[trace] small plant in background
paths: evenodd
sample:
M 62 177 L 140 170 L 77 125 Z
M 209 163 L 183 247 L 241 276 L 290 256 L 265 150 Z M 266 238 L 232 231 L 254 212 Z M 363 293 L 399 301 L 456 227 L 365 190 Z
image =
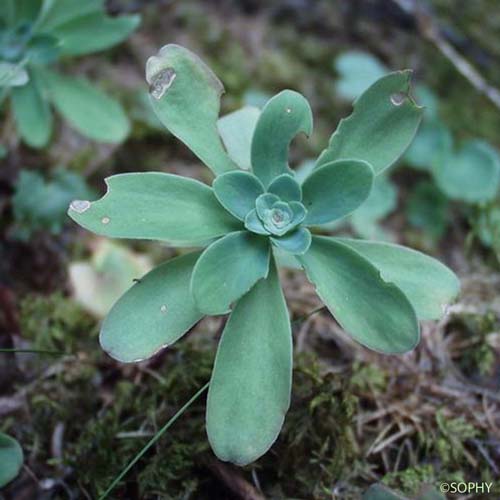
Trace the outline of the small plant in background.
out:
M 0 433 L 0 489 L 14 479 L 18 475 L 23 463 L 23 452 L 21 447 L 15 439 L 1 432 Z
M 33 147 L 43 147 L 49 142 L 53 128 L 52 105 L 66 119 L 69 124 L 85 136 L 97 141 L 114 143 L 124 141 L 129 131 L 129 122 L 119 102 L 99 90 L 84 78 L 64 75 L 50 67 L 69 58 L 97 52 L 111 47 L 123 41 L 136 29 L 140 20 L 138 16 L 123 16 L 113 19 L 106 14 L 103 0 L 90 0 L 83 3 L 77 0 L 3 0 L 0 5 L 0 102 L 8 95 L 18 132 L 24 142 Z
M 80 175 L 68 171 L 62 168 L 54 170 L 48 181 L 36 171 L 22 170 L 16 183 L 14 195 L 12 199 L 14 222 L 11 232 L 11 236 L 17 239 L 27 241 L 35 232 L 44 231 L 53 234 L 57 234 L 61 232 L 63 225 L 67 220 L 66 215 L 68 203 L 76 197 L 93 198 L 94 194 Z
M 488 142 L 478 139 L 469 139 L 457 147 L 450 129 L 439 117 L 439 100 L 432 90 L 423 85 L 416 85 L 416 95 L 426 108 L 422 125 L 414 140 L 402 158 L 402 163 L 428 174 L 431 179 L 419 181 L 409 195 L 406 210 L 408 221 L 414 226 L 421 229 L 433 239 L 441 238 L 447 228 L 448 220 L 447 215 L 450 201 L 460 202 L 466 206 L 478 207 L 479 217 L 472 217 L 471 224 L 483 243 L 500 250 L 491 219 L 495 219 L 494 213 L 500 185 L 500 158 L 497 151 Z M 336 85 L 337 94 L 344 99 L 353 99 L 358 97 L 362 91 L 388 70 L 382 63 L 371 54 L 358 51 L 346 51 L 335 60 L 335 68 L 339 75 Z
M 207 435 L 217 457 L 243 466 L 255 460 L 267 451 L 280 432 L 290 401 L 292 369 L 292 340 L 289 316 L 279 282 L 275 252 L 286 254 L 303 268 L 327 307 L 344 329 L 363 345 L 384 353 L 404 353 L 414 348 L 419 342 L 419 319 L 438 319 L 460 288 L 456 276 L 445 266 L 424 254 L 393 244 L 313 235 L 316 226 L 340 219 L 355 210 L 369 197 L 375 178 L 398 159 L 412 140 L 423 113 L 409 95 L 410 71 L 394 72 L 376 81 L 357 99 L 352 116 L 344 119 L 301 184 L 288 164 L 288 145 L 298 133 L 312 134 L 312 112 L 304 96 L 288 89 L 271 98 L 260 112 L 247 107 L 219 120 L 220 98 L 224 88 L 216 76 L 196 55 L 178 45 L 167 45 L 148 61 L 146 72 L 153 108 L 167 129 L 182 141 L 217 175 L 211 187 L 192 179 L 159 172 L 120 174 L 106 179 L 108 191 L 99 201 L 72 201 L 68 214 L 84 228 L 109 237 L 161 240 L 173 245 L 203 246 L 205 250 L 190 252 L 160 265 L 140 279 L 119 299 L 103 322 L 99 341 L 106 352 L 121 362 L 134 362 L 147 358 L 177 340 L 205 315 L 230 314 L 218 350 L 209 388 L 207 406 Z
M 362 496 L 362 500 L 411 500 L 407 497 L 399 494 L 383 485 L 375 484 L 370 487 Z M 432 487 L 428 485 L 424 485 L 421 490 L 413 500 L 445 500 L 445 498 L 442 494 Z

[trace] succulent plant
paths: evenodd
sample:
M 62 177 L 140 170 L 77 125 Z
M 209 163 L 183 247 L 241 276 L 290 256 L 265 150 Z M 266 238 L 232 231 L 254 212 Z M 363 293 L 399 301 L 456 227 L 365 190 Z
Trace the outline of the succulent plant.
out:
M 127 136 L 130 127 L 128 120 L 119 102 L 100 91 L 84 78 L 63 75 L 49 67 L 69 57 L 85 55 L 106 49 L 123 41 L 138 26 L 140 19 L 137 15 L 112 18 L 107 15 L 104 9 L 104 0 L 87 0 L 83 2 L 76 0 L 1 0 L 0 5 L 0 101 L 9 94 L 17 129 L 24 142 L 33 147 L 43 147 L 49 142 L 53 127 L 52 105 L 78 131 L 89 138 L 103 142 L 120 142 Z
M 207 400 L 207 433 L 217 457 L 243 466 L 263 455 L 277 438 L 289 406 L 292 375 L 292 336 L 289 316 L 279 281 L 276 256 L 280 253 L 296 259 L 337 321 L 361 344 L 384 353 L 404 353 L 414 348 L 419 340 L 419 319 L 439 318 L 458 291 L 459 281 L 449 269 L 430 257 L 398 245 L 316 235 L 312 231 L 353 211 L 369 196 L 374 178 L 399 158 L 413 138 L 423 113 L 409 95 L 410 71 L 393 72 L 377 81 L 356 101 L 352 116 L 342 121 L 308 177 L 300 185 L 287 162 L 289 144 L 298 132 L 312 133 L 312 112 L 304 96 L 287 89 L 270 99 L 261 111 L 246 107 L 218 120 L 222 85 L 215 75 L 196 55 L 178 45 L 167 45 L 148 61 L 146 75 L 150 86 L 151 102 L 161 122 L 209 167 L 216 176 L 212 186 L 180 176 L 156 172 L 120 174 L 106 179 L 108 192 L 98 201 L 74 200 L 68 214 L 79 224 L 92 232 L 110 237 L 162 240 L 170 244 L 206 247 L 162 263 L 138 281 L 117 302 L 103 322 L 100 337 L 102 348 L 112 357 L 125 363 L 146 359 L 177 340 L 206 314 L 216 315 L 230 313 L 218 349 Z

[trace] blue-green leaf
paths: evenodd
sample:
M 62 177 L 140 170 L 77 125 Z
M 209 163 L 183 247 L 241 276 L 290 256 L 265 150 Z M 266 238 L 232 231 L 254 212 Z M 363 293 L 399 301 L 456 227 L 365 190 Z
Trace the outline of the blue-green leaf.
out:
M 301 186 L 307 178 L 313 171 L 316 164 L 316 160 L 312 159 L 306 159 L 295 169 L 294 174 L 294 178 Z
M 299 255 L 305 254 L 308 250 L 311 244 L 312 237 L 310 232 L 307 228 L 301 227 L 280 237 L 271 237 L 272 243 L 278 248 L 292 254 Z
M 351 215 L 350 221 L 356 234 L 364 238 L 373 239 L 390 239 L 389 235 L 383 228 L 378 225 L 378 221 L 384 218 L 396 208 L 397 204 L 397 193 L 396 186 L 390 181 L 386 175 L 382 174 L 375 178 L 370 194 L 363 204 Z
M 385 175 L 379 175 L 374 180 L 373 186 L 369 196 L 363 203 L 352 215 L 352 219 L 376 221 L 385 217 L 395 209 L 397 205 L 397 189 L 393 182 Z
M 317 163 L 318 167 L 334 160 L 345 159 L 353 159 L 364 160 L 370 163 L 376 175 L 392 165 L 405 151 L 414 137 L 422 118 L 423 108 L 417 106 L 410 96 L 410 82 L 411 70 L 392 73 L 380 79 L 371 86 L 355 101 L 353 113 L 347 118 L 342 120 L 331 138 L 328 146 L 319 157 Z
M 366 161 L 352 160 L 340 160 L 326 164 L 314 170 L 312 174 L 306 179 L 302 186 L 303 198 L 303 203 L 307 210 L 305 224 L 311 225 L 328 223 L 346 216 L 360 206 L 368 197 L 372 187 L 374 175 L 371 166 Z
M 315 285 L 318 294 L 340 325 L 360 343 L 374 350 L 387 353 L 402 353 L 411 350 L 418 344 L 420 337 L 416 313 L 405 294 L 393 283 L 385 281 L 381 276 L 379 270 L 360 254 L 344 243 L 331 238 L 314 236 L 307 254 L 297 257 L 302 264 L 310 281 Z
M 374 265 L 380 272 L 383 279 L 393 283 L 403 291 L 415 310 L 419 319 L 423 320 L 430 319 L 438 319 L 443 316 L 447 305 L 454 301 L 460 290 L 460 282 L 454 273 L 447 267 L 437 260 L 424 254 L 409 248 L 389 243 L 337 238 L 336 240 L 353 249 Z
M 93 140 L 110 143 L 118 143 L 124 141 L 130 130 L 130 123 L 120 103 L 92 85 L 86 79 L 64 76 L 45 69 L 43 76 L 49 91 L 50 98 L 56 108 L 72 126 L 82 134 Z
M 268 277 L 258 282 L 236 305 L 224 330 L 218 350 L 209 390 L 207 404 L 207 433 L 214 452 L 221 460 L 233 462 L 238 465 L 246 465 L 263 455 L 271 446 L 280 432 L 290 401 L 292 370 L 292 341 L 289 317 L 274 262 Z
M 449 203 L 448 199 L 436 185 L 433 181 L 424 180 L 415 185 L 408 197 L 406 207 L 406 214 L 408 222 L 413 226 L 423 231 L 425 235 L 437 240 L 442 237 L 449 223 L 449 217 L 448 213 Z
M 300 184 L 294 179 L 293 175 L 287 174 L 283 174 L 279 176 L 272 181 L 267 190 L 268 192 L 276 195 L 283 201 L 289 202 L 292 201 L 301 201 L 302 195 Z
M 104 12 L 104 0 L 85 0 L 85 2 L 80 2 L 73 0 L 45 0 L 42 19 L 39 19 L 37 26 L 39 32 L 51 33 L 57 27 L 65 24 L 78 18 Z
M 241 231 L 229 234 L 213 243 L 203 252 L 194 269 L 191 280 L 191 291 L 197 308 L 205 314 L 215 315 L 229 313 L 230 305 L 239 299 L 253 287 L 257 281 L 267 276 L 269 267 L 270 246 L 267 239 L 245 231 Z
M 271 233 L 264 226 L 257 213 L 256 209 L 252 209 L 247 215 L 244 222 L 245 227 L 250 231 L 259 234 L 264 235 L 268 235 Z
M 414 140 L 404 155 L 404 161 L 414 168 L 421 170 L 431 171 L 434 165 L 442 163 L 453 147 L 453 139 L 450 131 L 446 126 L 436 119 L 431 121 L 424 121 L 417 134 Z
M 290 90 L 284 90 L 269 100 L 262 112 L 257 123 L 253 137 L 251 152 L 252 167 L 254 172 L 267 188 L 275 177 L 285 173 L 291 173 L 288 164 L 288 151 L 290 142 L 301 131 L 308 136 L 312 133 L 313 123 L 312 112 L 308 102 L 301 94 Z
M 156 114 L 165 127 L 175 136 L 183 142 L 217 175 L 235 169 L 235 165 L 226 152 L 218 135 L 217 124 L 220 107 L 220 97 L 224 90 L 223 86 L 215 74 L 195 54 L 184 48 L 173 44 L 162 47 L 157 56 L 149 57 L 146 67 L 146 77 L 150 87 L 150 99 Z
M 249 172 L 237 171 L 232 171 L 221 175 L 216 178 L 213 183 L 214 192 L 217 198 L 224 208 L 240 220 L 245 220 L 246 215 L 255 207 L 255 199 L 265 191 L 259 179 Z
M 112 357 L 122 362 L 136 362 L 150 357 L 163 348 L 172 344 L 188 331 L 203 315 L 196 307 L 192 298 L 189 287 L 192 270 L 199 256 L 199 252 L 195 252 L 171 260 L 155 268 L 135 283 L 131 287 L 115 304 L 104 321 L 100 333 L 100 342 L 103 349 Z
M 60 232 L 64 223 L 69 222 L 66 213 L 68 205 L 75 198 L 85 199 L 92 196 L 92 193 L 81 176 L 66 169 L 56 169 L 48 182 L 39 172 L 22 169 L 16 183 L 14 196 L 12 198 L 12 205 L 15 223 L 12 234 L 19 239 L 27 239 L 35 232 L 41 230 L 55 234 Z
M 5 434 L 0 432 L 0 489 L 14 479 L 18 475 L 23 463 L 23 452 L 21 447 L 17 441 L 11 437 Z
M 40 9 L 41 3 L 42 5 L 42 0 L 2 0 L 2 3 L 10 3 L 13 8 L 14 13 L 13 20 L 16 23 L 29 23 L 33 22 L 36 18 Z
M 95 233 L 111 237 L 141 239 L 151 239 L 167 241 L 173 244 L 177 242 L 190 242 L 195 243 L 213 238 L 241 229 L 241 223 L 230 215 L 217 201 L 211 188 L 195 180 L 175 175 L 155 172 L 114 175 L 106 179 L 108 190 L 105 196 L 96 202 L 76 201 L 71 204 L 68 215 L 83 227 Z
M 29 80 L 28 73 L 22 64 L 16 64 L 5 62 L 0 62 L 0 87 L 14 87 L 23 86 L 27 84 Z
M 251 142 L 257 121 L 260 115 L 260 109 L 250 106 L 246 106 L 222 117 L 217 121 L 217 128 L 230 158 L 241 168 L 247 170 L 251 170 Z
M 275 203 L 279 203 L 280 201 L 279 197 L 273 194 L 269 193 L 265 193 L 257 198 L 255 204 L 257 213 L 261 219 L 264 219 L 267 211 L 271 209 Z
M 40 34 L 33 37 L 28 44 L 26 51 L 26 56 L 30 63 L 45 65 L 54 62 L 58 57 L 60 53 L 59 45 L 60 43 L 58 39 L 50 35 Z
M 30 80 L 25 86 L 12 88 L 12 103 L 14 116 L 17 128 L 24 142 L 29 145 L 36 148 L 41 148 L 47 144 L 51 135 L 53 126 L 53 116 L 46 96 L 46 92 L 39 77 L 37 72 L 30 70 Z
M 471 203 L 481 203 L 494 199 L 498 192 L 500 183 L 500 159 L 498 153 L 486 141 L 478 140 L 472 140 L 465 143 L 460 151 L 456 154 L 451 152 L 446 156 L 442 162 L 436 163 L 433 167 L 434 177 L 439 187 L 449 198 L 461 200 Z
M 336 83 L 336 92 L 343 98 L 347 100 L 353 100 L 363 93 L 366 89 L 389 71 L 376 57 L 369 53 L 356 50 L 344 52 L 337 57 L 335 61 L 335 69 L 339 74 L 339 78 Z
M 128 37 L 138 26 L 140 22 L 140 16 L 136 15 L 132 15 L 115 17 L 110 17 L 103 13 L 99 12 L 95 13 L 91 13 L 85 16 L 79 16 L 63 24 L 58 25 L 51 30 L 51 34 L 57 37 L 61 41 L 60 49 L 63 56 L 74 56 L 88 54 L 101 51 L 117 45 Z

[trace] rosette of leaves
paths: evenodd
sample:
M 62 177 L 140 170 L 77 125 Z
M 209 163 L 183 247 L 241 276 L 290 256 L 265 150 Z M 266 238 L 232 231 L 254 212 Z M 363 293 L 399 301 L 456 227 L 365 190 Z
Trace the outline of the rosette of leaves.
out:
M 114 143 L 121 142 L 128 134 L 130 126 L 127 117 L 118 101 L 99 90 L 86 79 L 62 74 L 51 67 L 69 58 L 94 53 L 112 47 L 127 38 L 138 26 L 140 19 L 136 14 L 112 18 L 105 13 L 104 0 L 87 0 L 83 2 L 76 0 L 1 0 L 0 5 L 0 95 L 10 97 L 10 103 L 18 132 L 24 142 L 33 147 L 43 147 L 48 143 L 53 129 L 53 106 L 70 125 L 83 135 L 96 141 Z
M 103 322 L 99 340 L 105 351 L 122 363 L 144 360 L 177 340 L 205 315 L 230 314 L 220 342 L 208 393 L 207 430 L 210 443 L 218 458 L 243 466 L 263 455 L 277 438 L 289 406 L 292 374 L 292 339 L 289 315 L 280 285 L 274 253 L 277 249 L 297 259 L 335 319 L 361 344 L 384 353 L 402 353 L 413 349 L 419 341 L 419 319 L 440 318 L 444 306 L 457 294 L 459 284 L 455 275 L 440 262 L 415 251 L 391 244 L 312 235 L 315 225 L 331 222 L 352 212 L 369 196 L 374 177 L 395 162 L 409 144 L 420 122 L 421 110 L 409 97 L 409 71 L 395 72 L 377 81 L 356 101 L 353 114 L 342 122 L 301 186 L 287 162 L 289 144 L 297 133 L 312 134 L 312 112 L 304 96 L 286 89 L 270 99 L 261 111 L 248 107 L 218 119 L 223 86 L 210 69 L 194 54 L 178 45 L 167 45 L 148 61 L 146 75 L 150 86 L 151 102 L 161 122 L 211 169 L 216 177 L 211 186 L 181 176 L 154 172 L 122 174 L 107 178 L 108 193 L 97 202 L 74 201 L 68 213 L 82 227 L 108 237 L 154 239 L 176 244 L 205 247 L 165 262 L 144 276 L 119 299 Z
M 23 452 L 21 447 L 15 439 L 1 432 L 0 433 L 0 489 L 14 479 L 18 475 L 23 463 Z

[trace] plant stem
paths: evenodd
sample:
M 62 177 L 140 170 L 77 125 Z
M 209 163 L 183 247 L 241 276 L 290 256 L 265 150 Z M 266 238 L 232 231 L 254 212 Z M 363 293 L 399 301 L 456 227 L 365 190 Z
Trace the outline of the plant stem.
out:
M 107 498 L 109 494 L 121 480 L 142 457 L 162 436 L 179 417 L 202 395 L 209 386 L 209 381 L 204 386 L 195 393 L 192 397 L 153 437 L 113 481 L 106 491 L 99 497 L 99 500 L 103 500 Z
M 304 321 L 313 315 L 327 308 L 325 307 L 327 306 L 321 306 L 298 318 L 293 321 L 292 320 L 292 325 L 294 325 L 296 324 Z

